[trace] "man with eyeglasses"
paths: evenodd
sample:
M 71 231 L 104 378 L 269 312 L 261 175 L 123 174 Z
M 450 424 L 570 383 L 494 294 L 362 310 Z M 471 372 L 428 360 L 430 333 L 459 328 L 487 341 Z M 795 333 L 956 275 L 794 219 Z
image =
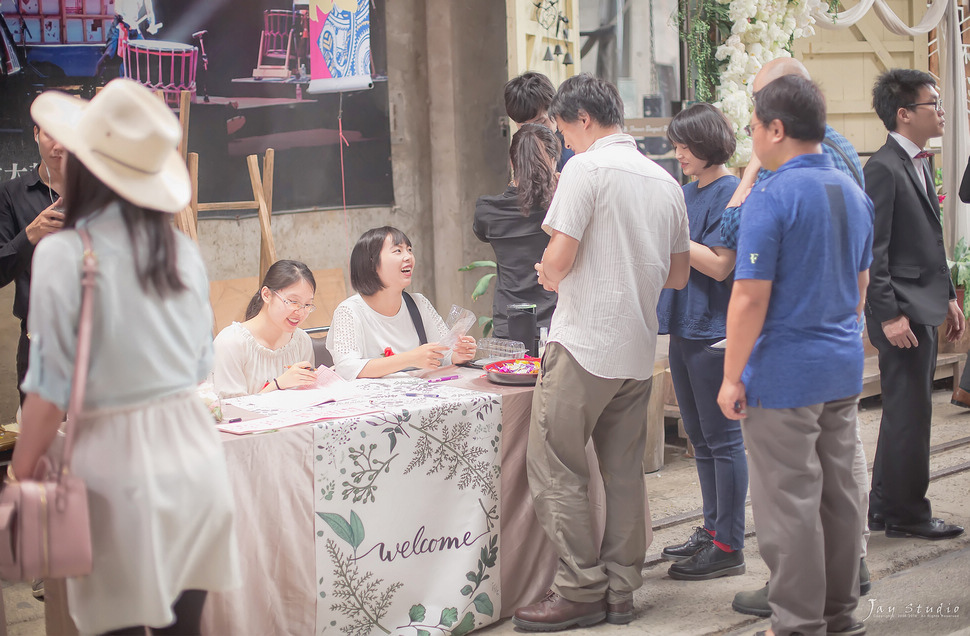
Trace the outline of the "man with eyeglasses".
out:
M 963 528 L 933 517 L 926 495 L 929 481 L 929 447 L 932 410 L 932 384 L 936 365 L 939 325 L 946 323 L 946 338 L 952 342 L 961 336 L 966 326 L 962 310 L 958 305 L 944 250 L 940 207 L 925 146 L 929 139 L 943 135 L 945 120 L 934 78 L 926 72 L 909 69 L 891 69 L 879 77 L 873 89 L 873 107 L 889 132 L 886 143 L 870 158 L 864 168 L 866 191 L 873 201 L 875 213 L 872 268 L 865 310 L 870 341 L 878 350 L 883 410 L 874 462 L 868 516 L 870 530 L 885 530 L 887 537 L 945 539 L 963 534 Z

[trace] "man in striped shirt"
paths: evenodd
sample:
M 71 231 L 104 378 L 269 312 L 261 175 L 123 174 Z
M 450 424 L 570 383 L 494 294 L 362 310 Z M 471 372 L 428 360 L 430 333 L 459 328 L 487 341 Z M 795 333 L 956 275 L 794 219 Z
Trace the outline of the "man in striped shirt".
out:
M 658 326 L 656 308 L 661 287 L 684 288 L 689 277 L 689 237 L 686 210 L 681 187 L 667 172 L 638 152 L 634 139 L 622 132 L 623 106 L 615 86 L 586 74 L 566 79 L 549 109 L 574 156 L 566 165 L 542 228 L 552 236 L 541 262 L 535 266 L 540 284 L 559 294 L 533 402 L 527 468 L 537 516 L 560 558 L 552 590 L 541 602 L 516 610 L 513 623 L 523 630 L 552 631 L 601 622 L 628 623 L 633 619 L 633 592 L 642 585 L 641 571 L 646 550 L 643 463 L 646 407 L 650 393 Z M 601 546 L 594 541 L 587 491 L 589 470 L 584 447 L 592 437 L 606 488 L 606 527 Z

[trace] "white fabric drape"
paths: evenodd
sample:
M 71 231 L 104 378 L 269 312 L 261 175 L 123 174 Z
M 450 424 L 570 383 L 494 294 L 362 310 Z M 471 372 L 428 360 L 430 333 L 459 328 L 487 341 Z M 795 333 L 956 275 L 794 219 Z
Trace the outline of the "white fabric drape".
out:
M 943 140 L 941 168 L 943 168 L 944 190 L 947 195 L 943 205 L 944 230 L 949 254 L 961 236 L 970 240 L 970 206 L 961 202 L 958 195 L 960 184 L 970 153 L 970 130 L 968 126 L 967 85 L 957 2 L 948 2 L 944 23 L 939 30 L 939 49 L 944 55 L 941 61 L 943 82 L 946 89 L 943 95 L 947 123 Z
M 855 24 L 872 8 L 888 30 L 898 35 L 913 36 L 925 34 L 938 26 L 941 22 L 948 8 L 954 6 L 953 0 L 935 0 L 918 25 L 914 27 L 909 27 L 899 19 L 884 0 L 861 0 L 856 6 L 832 16 L 823 10 L 821 5 L 815 6 L 812 15 L 819 27 L 831 29 L 845 29 Z

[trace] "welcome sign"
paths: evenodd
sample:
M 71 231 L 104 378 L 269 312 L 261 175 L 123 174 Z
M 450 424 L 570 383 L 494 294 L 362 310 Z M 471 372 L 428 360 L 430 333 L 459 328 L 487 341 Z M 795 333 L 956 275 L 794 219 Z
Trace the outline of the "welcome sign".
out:
M 382 413 L 314 425 L 314 498 L 317 570 L 317 632 L 334 630 L 352 636 L 369 634 L 442 635 L 461 636 L 500 617 L 499 506 L 501 407 L 500 397 L 411 379 L 389 384 L 386 380 L 368 386 L 369 402 Z

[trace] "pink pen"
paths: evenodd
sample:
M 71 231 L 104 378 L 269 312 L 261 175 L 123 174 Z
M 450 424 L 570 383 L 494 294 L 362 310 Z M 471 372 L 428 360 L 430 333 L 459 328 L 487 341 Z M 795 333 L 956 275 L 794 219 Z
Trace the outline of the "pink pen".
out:
M 447 376 L 431 379 L 427 381 L 430 383 L 434 383 L 452 380 L 461 378 L 459 375 L 453 375 L 451 376 Z

